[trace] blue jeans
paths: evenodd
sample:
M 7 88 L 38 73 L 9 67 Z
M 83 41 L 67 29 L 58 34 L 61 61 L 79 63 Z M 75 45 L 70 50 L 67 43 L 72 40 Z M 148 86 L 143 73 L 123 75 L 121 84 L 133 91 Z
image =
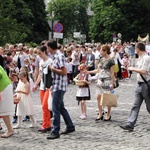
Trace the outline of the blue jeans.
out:
M 53 119 L 53 127 L 52 132 L 59 133 L 60 127 L 60 114 L 61 114 L 66 124 L 66 128 L 74 128 L 74 126 L 70 117 L 67 110 L 65 109 L 63 99 L 65 92 L 66 91 L 59 90 L 52 93 L 53 100 L 52 103 Z

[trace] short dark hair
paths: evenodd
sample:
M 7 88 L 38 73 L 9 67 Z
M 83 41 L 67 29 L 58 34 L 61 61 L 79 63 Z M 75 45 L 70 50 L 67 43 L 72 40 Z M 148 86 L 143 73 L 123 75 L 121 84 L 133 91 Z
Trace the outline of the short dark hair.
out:
M 46 52 L 47 48 L 46 46 L 42 45 L 37 48 L 38 49 L 43 52 Z
M 52 38 L 49 42 L 48 40 L 47 46 L 53 49 L 54 50 L 58 49 L 57 48 L 57 41 L 53 39 Z
M 141 51 L 145 51 L 145 47 L 144 43 L 140 43 L 140 42 L 136 44 L 136 48 L 137 48 Z

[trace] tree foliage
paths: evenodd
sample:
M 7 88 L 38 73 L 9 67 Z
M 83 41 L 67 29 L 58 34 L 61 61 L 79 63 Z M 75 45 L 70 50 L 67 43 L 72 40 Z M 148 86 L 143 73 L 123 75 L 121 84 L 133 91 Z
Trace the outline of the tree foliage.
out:
M 48 37 L 48 29 L 49 31 L 48 24 L 46 18 L 46 14 L 44 0 L 31 0 L 33 1 L 25 0 L 0 0 L 0 45 L 3 45 L 7 43 L 11 43 L 30 42 L 34 42 L 38 43 L 42 41 L 43 39 L 47 39 Z
M 149 1 L 147 0 L 98 0 L 94 0 L 92 4 L 92 8 L 94 12 L 94 15 L 90 24 L 90 37 L 96 41 L 100 41 L 105 42 L 112 41 L 113 34 L 121 33 L 123 35 L 122 38 L 125 41 L 129 41 L 138 39 L 137 38 L 138 34 L 147 33 L 149 33 L 150 28 L 149 24 L 150 24 L 149 14 L 150 16 L 150 6 L 148 5 Z

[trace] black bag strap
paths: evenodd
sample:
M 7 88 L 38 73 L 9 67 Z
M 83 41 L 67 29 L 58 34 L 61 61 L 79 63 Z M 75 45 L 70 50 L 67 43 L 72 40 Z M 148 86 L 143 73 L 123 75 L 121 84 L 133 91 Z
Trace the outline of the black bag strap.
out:
M 148 83 L 144 77 L 142 77 L 144 76 L 140 74 L 141 77 L 148 86 Z

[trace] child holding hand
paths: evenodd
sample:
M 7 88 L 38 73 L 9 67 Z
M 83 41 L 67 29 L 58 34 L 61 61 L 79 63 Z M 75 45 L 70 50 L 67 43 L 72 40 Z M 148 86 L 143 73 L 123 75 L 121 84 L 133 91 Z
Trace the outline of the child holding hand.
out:
M 87 68 L 85 64 L 81 64 L 78 68 L 78 69 L 80 72 L 74 79 L 75 82 L 79 81 L 79 80 L 83 82 L 84 84 L 85 85 L 80 85 L 77 90 L 76 97 L 76 98 L 81 105 L 81 114 L 80 119 L 86 119 L 87 117 L 86 101 L 86 100 L 90 100 L 90 89 L 89 87 L 91 79 L 91 75 L 87 74 Z
M 20 89 L 19 89 L 16 91 L 17 95 L 20 99 L 19 103 L 16 105 L 18 105 L 17 107 L 17 111 L 16 115 L 18 116 L 18 122 L 16 126 L 15 125 L 14 129 L 20 128 L 21 126 L 21 122 L 22 116 L 26 116 L 27 115 L 31 118 L 32 124 L 31 123 L 30 127 L 35 127 L 36 123 L 34 117 L 32 116 L 36 114 L 35 113 L 33 105 L 31 93 L 30 88 L 30 86 L 28 74 L 27 72 L 20 72 L 19 77 L 20 81 L 21 81 L 20 85 Z

